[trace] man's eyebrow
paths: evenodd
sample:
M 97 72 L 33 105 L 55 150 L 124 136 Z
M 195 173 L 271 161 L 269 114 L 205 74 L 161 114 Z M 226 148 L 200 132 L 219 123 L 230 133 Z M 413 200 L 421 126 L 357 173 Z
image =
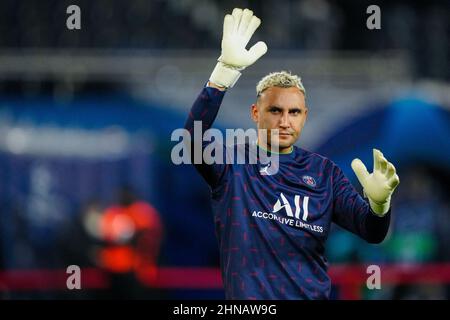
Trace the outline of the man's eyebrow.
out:
M 278 110 L 282 110 L 284 109 L 276 105 L 270 105 L 269 104 L 268 109 L 274 110 L 274 109 Z M 289 113 L 290 112 L 295 111 L 302 111 L 302 108 L 298 107 L 290 107 L 292 108 L 288 108 Z
M 276 105 L 269 105 L 267 108 L 267 109 L 272 110 L 276 109 L 277 110 L 282 110 L 282 108 Z

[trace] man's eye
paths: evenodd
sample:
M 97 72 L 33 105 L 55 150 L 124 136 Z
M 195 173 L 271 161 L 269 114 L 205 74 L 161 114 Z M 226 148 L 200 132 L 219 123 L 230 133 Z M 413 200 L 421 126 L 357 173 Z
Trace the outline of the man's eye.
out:
M 297 115 L 301 114 L 301 110 L 294 110 L 290 112 L 292 113 L 290 114 Z
M 270 112 L 275 114 L 280 112 L 279 111 L 278 109 L 277 109 L 271 109 Z

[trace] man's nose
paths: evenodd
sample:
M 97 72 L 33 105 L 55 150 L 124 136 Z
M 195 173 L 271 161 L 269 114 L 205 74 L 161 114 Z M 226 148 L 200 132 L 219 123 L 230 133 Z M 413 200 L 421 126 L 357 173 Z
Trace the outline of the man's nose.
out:
M 280 120 L 280 127 L 284 128 L 288 128 L 290 127 L 289 120 L 289 114 L 286 112 L 285 114 L 284 112 Z

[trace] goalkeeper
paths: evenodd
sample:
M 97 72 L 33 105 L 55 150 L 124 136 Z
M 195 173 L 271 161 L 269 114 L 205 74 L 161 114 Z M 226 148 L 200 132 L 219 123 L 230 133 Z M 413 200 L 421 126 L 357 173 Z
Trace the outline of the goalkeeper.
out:
M 258 140 L 252 143 L 270 153 L 278 150 L 279 161 L 277 173 L 267 174 L 271 167 L 254 164 L 196 164 L 196 168 L 210 186 L 212 193 L 212 203 L 216 233 L 219 241 L 222 278 L 227 299 L 329 299 L 331 285 L 327 270 L 328 265 L 325 256 L 325 245 L 332 222 L 359 236 L 370 243 L 380 243 L 385 237 L 389 228 L 391 196 L 399 181 L 395 168 L 379 150 L 373 149 L 373 170 L 370 174 L 359 158 L 352 161 L 351 165 L 364 191 L 365 199 L 357 192 L 338 166 L 329 159 L 293 145 L 300 136 L 309 111 L 305 103 L 305 90 L 299 77 L 283 71 L 269 74 L 258 83 L 256 103 L 251 106 L 251 115 L 258 129 L 266 129 L 267 137 L 273 131 L 278 133 L 273 140 L 261 136 L 262 131 L 258 131 Z M 267 45 L 263 42 L 258 42 L 247 51 L 246 46 L 261 22 L 250 10 L 234 9 L 231 15 L 225 15 L 223 28 L 222 51 L 217 64 L 210 77 L 191 109 L 185 128 L 192 131 L 195 121 L 202 121 L 203 130 L 211 127 L 226 91 L 235 85 L 243 70 L 253 64 L 267 52 Z M 249 149 L 251 142 L 240 146 Z

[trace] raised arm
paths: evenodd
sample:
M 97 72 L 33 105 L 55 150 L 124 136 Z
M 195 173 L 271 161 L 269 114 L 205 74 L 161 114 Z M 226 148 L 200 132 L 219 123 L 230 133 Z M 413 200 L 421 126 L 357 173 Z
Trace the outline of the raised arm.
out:
M 263 42 L 259 42 L 254 45 L 247 51 L 246 47 L 252 36 L 261 23 L 260 19 L 253 15 L 252 11 L 248 9 L 243 10 L 235 8 L 231 15 L 227 14 L 224 19 L 223 30 L 223 36 L 221 44 L 221 54 L 207 84 L 203 89 L 192 106 L 189 116 L 185 124 L 185 128 L 193 135 L 195 124 L 200 125 L 203 132 L 211 128 L 214 121 L 217 115 L 226 90 L 234 86 L 244 69 L 252 64 L 267 52 L 267 45 Z M 218 163 L 211 164 L 201 163 L 195 163 L 194 155 L 196 150 L 195 146 L 201 144 L 202 147 L 197 149 L 203 150 L 212 143 L 218 143 L 214 141 L 204 142 L 201 140 L 191 142 L 191 158 L 197 169 L 211 187 L 217 185 L 226 170 L 226 165 Z M 223 155 L 227 152 L 222 144 Z
M 384 158 L 380 151 L 374 149 L 374 168 L 373 173 L 369 174 L 365 166 L 359 159 L 355 159 L 352 163 L 352 167 L 364 189 L 364 193 L 368 198 L 369 201 L 365 201 L 359 193 L 354 188 L 340 169 L 336 165 L 333 175 L 334 202 L 333 221 L 342 227 L 356 234 L 370 243 L 380 243 L 385 237 L 388 231 L 390 222 L 390 202 L 391 196 L 394 190 L 399 183 L 399 179 L 395 171 L 395 167 Z

